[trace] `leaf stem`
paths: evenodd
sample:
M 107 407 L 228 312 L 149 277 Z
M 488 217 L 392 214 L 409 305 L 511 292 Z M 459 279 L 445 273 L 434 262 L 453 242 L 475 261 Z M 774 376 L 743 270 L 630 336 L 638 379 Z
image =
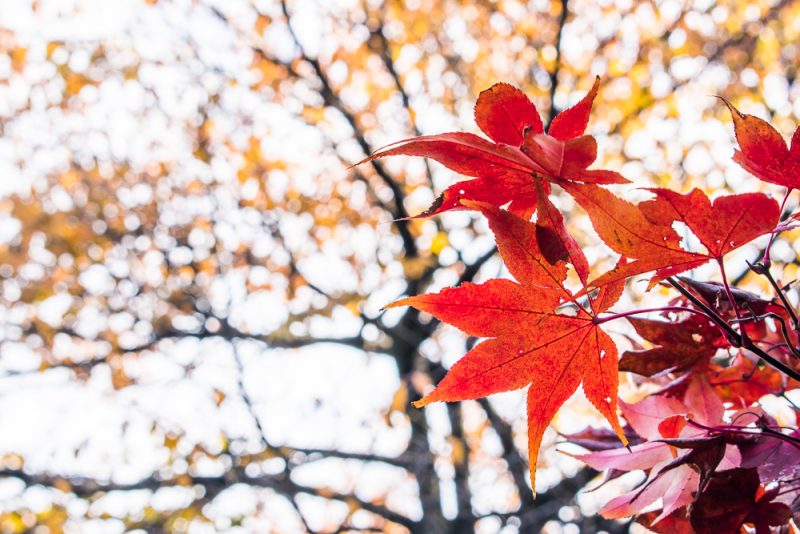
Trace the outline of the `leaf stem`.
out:
M 710 319 L 707 314 L 699 310 L 690 307 L 672 306 L 668 306 L 666 307 L 641 309 L 618 313 L 603 317 L 595 317 L 593 321 L 594 324 L 598 325 L 618 319 L 646 313 L 657 312 L 684 312 L 693 313 L 704 317 Z
M 767 318 L 771 318 L 780 324 L 782 334 L 786 344 L 780 344 L 788 347 L 796 358 L 800 358 L 800 352 L 791 342 L 787 326 L 783 318 L 779 315 L 773 312 L 769 312 L 762 315 L 743 319 L 740 321 L 745 322 L 750 320 L 759 321 Z M 740 322 L 737 318 L 736 322 Z
M 789 443 L 795 447 L 800 449 L 800 440 L 792 436 L 784 434 L 761 422 L 758 427 L 750 427 L 731 424 L 725 424 L 717 426 L 711 426 L 702 424 L 690 418 L 687 418 L 687 424 L 707 431 L 710 433 L 733 433 L 743 435 L 766 435 L 783 441 Z M 665 440 L 655 440 L 658 441 L 667 441 Z
M 744 339 L 721 317 L 704 303 L 698 299 L 671 277 L 666 280 L 686 298 L 707 314 L 709 318 L 723 330 L 725 331 L 727 337 L 735 347 L 742 347 L 747 349 L 769 364 L 776 369 L 782 372 L 791 378 L 800 381 L 800 373 L 772 356 L 756 345 L 749 338 Z
M 763 266 L 769 269 L 771 263 L 771 256 L 770 258 L 771 247 L 778 232 L 772 232 L 767 246 L 764 253 L 764 256 L 761 262 Z M 781 217 L 786 203 L 793 189 L 788 187 L 780 206 L 779 211 L 779 217 Z
M 785 294 L 772 275 L 768 266 L 755 264 L 755 266 L 748 263 L 753 271 L 764 276 L 773 288 L 780 299 L 784 307 L 791 317 L 793 326 L 795 331 L 800 331 L 800 322 L 796 313 L 792 305 L 788 301 Z
M 737 325 L 742 339 L 746 340 L 750 338 L 747 334 L 745 322 L 743 320 L 739 307 L 734 298 L 728 282 L 724 264 L 721 256 L 717 261 L 720 271 L 724 288 L 729 302 L 733 308 L 738 321 Z
M 718 326 L 724 331 L 726 335 L 733 344 L 738 341 L 735 338 L 741 339 L 736 331 L 714 310 L 701 301 L 687 290 L 671 277 L 666 280 L 687 299 L 700 309 Z M 739 347 L 740 345 L 734 345 Z

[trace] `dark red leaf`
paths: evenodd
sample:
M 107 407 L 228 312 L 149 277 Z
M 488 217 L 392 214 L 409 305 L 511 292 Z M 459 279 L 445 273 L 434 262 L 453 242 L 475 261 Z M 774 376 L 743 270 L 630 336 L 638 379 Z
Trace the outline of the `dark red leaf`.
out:
M 649 377 L 668 370 L 679 372 L 687 370 L 696 365 L 705 363 L 715 355 L 718 346 L 725 344 L 719 330 L 704 318 L 694 315 L 677 322 L 673 322 L 634 318 L 628 319 L 639 335 L 656 346 L 650 349 L 626 351 L 620 359 L 620 370 L 630 372 Z

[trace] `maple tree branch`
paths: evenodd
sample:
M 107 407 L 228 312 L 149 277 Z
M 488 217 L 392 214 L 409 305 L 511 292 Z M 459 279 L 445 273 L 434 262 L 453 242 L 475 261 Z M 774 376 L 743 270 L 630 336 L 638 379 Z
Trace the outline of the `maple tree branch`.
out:
M 598 472 L 588 467 L 584 467 L 573 476 L 565 478 L 546 491 L 538 495 L 534 506 L 521 506 L 517 511 L 500 513 L 490 513 L 480 516 L 476 520 L 493 517 L 505 522 L 515 517 L 519 522 L 517 526 L 520 532 L 539 532 L 547 522 L 558 516 L 558 511 L 563 507 L 575 503 L 576 494 L 597 476 Z M 581 532 L 595 532 L 601 530 L 614 534 L 628 532 L 628 524 L 606 519 L 601 516 L 584 517 L 583 525 L 579 525 Z
M 357 460 L 362 462 L 381 463 L 401 468 L 408 469 L 410 463 L 403 456 L 397 457 L 391 457 L 368 453 L 349 452 L 336 449 L 293 447 L 282 446 L 277 447 L 284 450 L 293 455 L 302 454 L 309 457 L 299 460 L 304 464 L 322 460 L 328 458 L 335 458 L 345 460 Z
M 792 345 L 789 334 L 788 329 L 784 320 L 781 316 L 773 312 L 769 312 L 762 315 L 749 317 L 734 320 L 731 322 L 736 322 L 759 321 L 767 318 L 771 318 L 779 323 L 785 343 L 777 346 L 785 345 L 789 348 L 794 356 L 800 358 L 800 351 Z
M 558 80 L 561 67 L 562 41 L 563 30 L 568 16 L 568 4 L 569 0 L 561 0 L 561 10 L 558 21 L 558 27 L 555 40 L 556 55 L 554 67 L 550 75 L 550 109 L 549 107 L 546 126 L 549 128 L 557 113 L 555 106 L 555 96 L 558 85 Z
M 740 339 L 738 333 L 730 327 L 730 325 L 715 311 L 697 298 L 671 277 L 666 280 L 686 298 L 703 311 L 708 317 L 711 320 L 722 329 L 728 338 L 733 340 Z M 741 346 L 740 344 L 736 346 Z
M 800 373 L 770 355 L 765 351 L 756 345 L 749 339 L 744 339 L 723 319 L 715 312 L 670 277 L 666 280 L 685 297 L 708 314 L 710 319 L 723 329 L 734 346 L 744 348 L 752 352 L 773 367 L 795 380 L 800 381 Z
M 382 505 L 367 501 L 351 493 L 343 493 L 323 487 L 309 486 L 295 482 L 285 475 L 271 476 L 272 475 L 247 476 L 242 468 L 236 467 L 221 476 L 198 476 L 184 475 L 174 478 L 162 479 L 156 473 L 129 484 L 100 481 L 75 475 L 33 474 L 20 469 L 0 469 L 0 479 L 11 478 L 19 479 L 28 486 L 40 486 L 64 491 L 66 483 L 68 492 L 82 498 L 90 498 L 109 492 L 143 490 L 155 491 L 165 487 L 183 487 L 190 488 L 196 485 L 202 486 L 214 496 L 235 484 L 239 483 L 252 486 L 272 489 L 284 497 L 303 494 L 356 505 L 362 509 L 386 520 L 403 526 L 413 531 L 420 523 Z
M 460 276 L 456 285 L 461 285 L 466 282 L 472 282 L 484 264 L 494 257 L 498 250 L 496 245 L 494 246 L 471 264 L 468 264 L 464 271 Z
M 303 60 L 311 66 L 321 85 L 319 93 L 325 103 L 340 112 L 349 124 L 353 132 L 356 141 L 366 156 L 371 155 L 374 151 L 366 138 L 359 125 L 356 117 L 333 89 L 329 79 L 318 59 L 309 56 L 299 39 L 292 25 L 291 19 L 286 0 L 281 0 L 280 4 L 282 12 L 285 18 L 288 31 Z M 404 194 L 401 187 L 390 175 L 383 165 L 377 159 L 370 162 L 374 170 L 391 191 L 393 195 L 395 207 L 394 214 L 395 222 L 403 240 L 406 255 L 410 257 L 416 257 L 418 253 L 415 240 L 410 232 L 408 219 L 409 215 L 404 206 Z
M 791 317 L 793 326 L 796 332 L 800 332 L 800 322 L 794 308 L 788 300 L 784 292 L 771 274 L 769 267 L 765 265 L 755 264 L 755 265 L 748 263 L 750 269 L 755 273 L 763 275 L 768 281 L 780 299 L 784 307 Z
M 429 444 L 429 428 L 424 409 L 411 409 L 408 414 L 412 434 L 407 450 L 408 456 L 413 459 L 410 465 L 410 471 L 415 477 L 419 490 L 419 502 L 423 512 L 423 520 L 428 525 L 439 525 L 444 519 L 441 508 L 440 497 L 440 482 L 434 466 L 434 456 Z
M 282 0 L 281 7 L 285 17 L 288 31 L 300 54 L 300 58 L 311 66 L 320 84 L 319 94 L 325 105 L 337 110 L 345 119 L 352 129 L 354 138 L 364 154 L 368 156 L 374 151 L 360 127 L 356 117 L 341 100 L 334 90 L 324 70 L 318 60 L 307 55 L 306 51 L 298 39 L 291 24 L 291 19 L 286 2 Z M 404 249 L 408 257 L 417 257 L 418 251 L 414 238 L 410 231 L 407 213 L 404 204 L 404 194 L 401 187 L 391 176 L 385 168 L 379 161 L 373 160 L 371 164 L 376 173 L 383 182 L 392 192 L 394 200 L 394 209 L 388 210 L 392 215 L 403 243 Z M 273 56 L 259 44 L 255 42 L 250 38 L 247 43 L 253 51 L 266 61 L 285 68 L 288 74 L 298 80 L 303 80 L 304 76 L 295 68 L 291 61 L 285 61 Z M 210 6 L 210 10 L 213 15 L 230 27 L 236 29 L 228 16 L 215 6 Z
M 503 457 L 507 464 L 510 473 L 515 484 L 520 502 L 520 509 L 525 509 L 535 505 L 532 491 L 527 482 L 528 465 L 519 452 L 514 442 L 512 427 L 502 419 L 496 412 L 487 398 L 481 398 L 476 400 L 486 414 L 488 419 L 499 439 L 503 448 Z
M 252 399 L 244 383 L 244 379 L 245 371 L 243 362 L 236 341 L 231 344 L 232 351 L 237 373 L 237 387 L 241 398 L 246 407 L 248 414 L 256 427 L 260 442 L 265 449 L 269 449 L 273 448 L 267 439 L 266 434 L 261 423 L 260 419 L 256 413 Z
M 125 355 L 136 354 L 149 350 L 158 351 L 160 343 L 171 340 L 192 339 L 204 340 L 213 338 L 222 339 L 234 344 L 236 340 L 246 340 L 261 343 L 268 349 L 284 349 L 303 348 L 322 343 L 331 343 L 373 352 L 387 352 L 378 346 L 372 346 L 365 341 L 362 335 L 343 337 L 303 337 L 281 338 L 270 335 L 253 334 L 239 330 L 229 324 L 226 318 L 204 313 L 205 319 L 213 318 L 220 322 L 219 330 L 212 331 L 205 327 L 199 331 L 192 332 L 168 328 L 152 333 L 149 340 L 135 346 L 117 347 L 109 354 L 102 357 L 81 361 L 64 360 L 60 361 L 51 361 L 44 359 L 38 369 L 8 370 L 0 374 L 0 379 L 6 378 L 10 379 L 40 374 L 44 371 L 59 369 L 66 369 L 85 377 L 95 368 L 108 363 L 110 359 L 116 355 Z M 79 340 L 90 341 L 104 341 L 100 339 L 88 338 L 69 328 L 63 327 L 56 330 L 57 333 L 64 334 Z M 25 330 L 25 335 L 39 335 L 39 330 L 33 325 Z
M 421 136 L 422 134 L 417 125 L 415 118 L 415 113 L 410 102 L 410 98 L 403 85 L 392 58 L 389 42 L 383 31 L 384 23 L 382 17 L 377 28 L 371 31 L 371 35 L 375 37 L 380 44 L 380 47 L 372 47 L 372 40 L 367 41 L 370 46 L 381 59 L 393 80 L 404 107 L 408 115 L 410 124 L 415 136 Z M 434 184 L 432 169 L 428 158 L 423 158 L 424 165 L 426 170 L 426 176 L 429 184 L 432 188 Z M 436 223 L 440 224 L 437 218 Z
M 453 441 L 452 445 L 451 460 L 454 471 L 454 481 L 456 492 L 456 500 L 458 508 L 458 513 L 453 525 L 454 530 L 459 530 L 471 524 L 474 519 L 471 502 L 472 498 L 469 482 L 470 449 L 464 434 L 462 415 L 463 403 L 446 403 L 451 429 L 450 435 Z

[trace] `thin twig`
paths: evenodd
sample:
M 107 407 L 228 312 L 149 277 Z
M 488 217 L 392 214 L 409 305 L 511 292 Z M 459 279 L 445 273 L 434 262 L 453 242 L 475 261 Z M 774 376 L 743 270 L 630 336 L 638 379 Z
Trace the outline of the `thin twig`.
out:
M 667 281 L 685 297 L 699 308 L 707 313 L 710 319 L 723 329 L 726 333 L 728 338 L 735 347 L 741 347 L 751 351 L 773 367 L 795 380 L 800 381 L 800 373 L 773 357 L 756 345 L 749 339 L 744 339 L 721 317 L 714 311 L 684 288 L 672 278 L 667 278 Z

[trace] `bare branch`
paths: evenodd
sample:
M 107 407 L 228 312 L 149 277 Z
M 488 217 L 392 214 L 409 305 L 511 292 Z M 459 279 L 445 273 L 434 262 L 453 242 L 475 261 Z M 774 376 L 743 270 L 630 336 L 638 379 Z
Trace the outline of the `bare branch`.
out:
M 70 492 L 79 497 L 86 498 L 96 497 L 100 494 L 112 492 L 124 492 L 138 490 L 156 491 L 165 487 L 190 487 L 199 485 L 215 496 L 235 483 L 242 483 L 257 487 L 270 488 L 285 496 L 292 499 L 298 495 L 305 494 L 326 499 L 355 504 L 365 510 L 386 520 L 412 529 L 417 526 L 417 522 L 384 506 L 367 501 L 354 494 L 338 492 L 327 488 L 308 486 L 294 482 L 287 475 L 248 477 L 241 468 L 234 468 L 222 476 L 210 477 L 182 475 L 176 478 L 163 479 L 154 474 L 133 483 L 125 484 L 101 481 L 74 476 L 64 476 L 52 474 L 32 474 L 20 469 L 0 469 L 0 478 L 15 478 L 21 480 L 28 486 L 41 486 L 62 491 L 68 487 Z
M 568 14 L 568 4 L 569 0 L 561 0 L 561 11 L 559 16 L 555 47 L 556 53 L 555 65 L 550 75 L 550 108 L 548 112 L 547 125 L 549 127 L 555 117 L 557 111 L 555 105 L 555 96 L 558 86 L 558 80 L 561 67 L 562 41 L 563 30 L 567 20 Z

